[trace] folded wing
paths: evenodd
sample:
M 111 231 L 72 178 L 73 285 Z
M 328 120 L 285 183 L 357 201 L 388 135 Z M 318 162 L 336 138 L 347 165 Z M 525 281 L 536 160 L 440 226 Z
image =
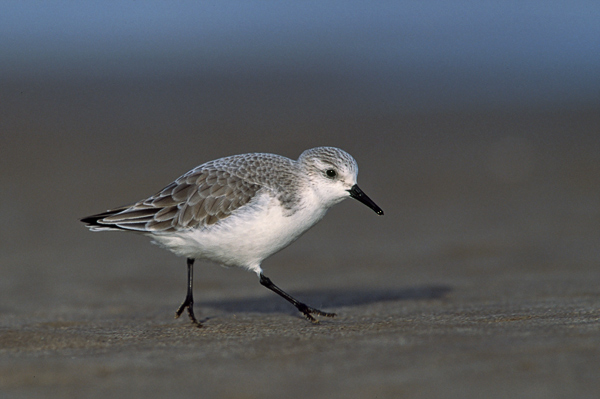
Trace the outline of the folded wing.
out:
M 219 170 L 197 169 L 189 172 L 167 186 L 156 194 L 131 206 L 119 208 L 81 219 L 92 230 L 127 230 L 143 232 L 168 232 L 185 230 L 200 227 L 210 226 L 228 217 L 235 211 L 249 202 L 255 197 L 262 186 L 248 181 L 224 171 Z

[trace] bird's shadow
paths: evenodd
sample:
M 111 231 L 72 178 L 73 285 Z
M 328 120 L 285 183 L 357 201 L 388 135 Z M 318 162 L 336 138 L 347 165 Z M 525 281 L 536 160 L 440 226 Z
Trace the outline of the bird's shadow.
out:
M 450 286 L 438 285 L 426 285 L 395 289 L 339 289 L 317 290 L 298 291 L 291 293 L 298 300 L 314 307 L 328 309 L 366 305 L 375 303 L 414 300 L 423 300 L 442 299 L 452 290 Z M 203 305 L 228 312 L 286 313 L 293 311 L 289 303 L 273 293 L 269 295 L 253 298 L 243 298 L 227 300 L 221 300 L 203 301 Z

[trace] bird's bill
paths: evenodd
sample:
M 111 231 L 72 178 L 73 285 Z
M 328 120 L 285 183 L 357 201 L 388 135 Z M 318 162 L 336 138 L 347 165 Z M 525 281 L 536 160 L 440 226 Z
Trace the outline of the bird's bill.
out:
M 351 197 L 361 202 L 370 208 L 374 211 L 379 215 L 383 215 L 384 213 L 382 209 L 372 201 L 356 184 L 348 191 Z

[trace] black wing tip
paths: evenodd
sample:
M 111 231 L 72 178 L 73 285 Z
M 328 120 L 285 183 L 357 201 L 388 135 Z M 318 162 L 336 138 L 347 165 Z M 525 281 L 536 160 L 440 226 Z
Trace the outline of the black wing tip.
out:
M 129 208 L 130 207 L 124 207 L 122 208 L 113 209 L 102 213 L 88 216 L 78 219 L 82 222 L 86 224 L 86 227 L 93 231 L 112 230 L 117 230 L 137 232 L 148 232 L 137 223 L 128 222 L 118 223 L 108 222 L 103 219 L 120 213 Z
M 90 216 L 87 216 L 83 218 L 79 219 L 82 222 L 89 225 L 100 225 L 98 222 L 102 217 L 98 215 L 94 215 Z
M 84 217 L 80 219 L 79 220 L 84 223 L 85 223 L 89 226 L 107 226 L 101 222 L 100 223 L 101 219 L 102 219 L 106 217 L 111 216 L 123 210 L 121 209 L 117 209 L 119 210 L 111 210 L 101 213 Z

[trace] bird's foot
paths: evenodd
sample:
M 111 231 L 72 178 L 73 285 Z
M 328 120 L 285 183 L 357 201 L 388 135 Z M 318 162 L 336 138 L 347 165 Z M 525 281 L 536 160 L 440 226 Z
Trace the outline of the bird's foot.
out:
M 187 297 L 177 310 L 176 313 L 175 318 L 179 318 L 185 309 L 187 308 L 189 318 L 190 318 L 192 324 L 201 329 L 202 325 L 196 318 L 194 314 L 193 307 L 193 302 L 194 301 Z
M 296 307 L 305 317 L 307 319 L 317 325 L 319 322 L 313 315 L 328 317 L 333 318 L 337 314 L 333 313 L 324 312 L 318 309 L 310 307 L 302 303 L 298 303 Z

